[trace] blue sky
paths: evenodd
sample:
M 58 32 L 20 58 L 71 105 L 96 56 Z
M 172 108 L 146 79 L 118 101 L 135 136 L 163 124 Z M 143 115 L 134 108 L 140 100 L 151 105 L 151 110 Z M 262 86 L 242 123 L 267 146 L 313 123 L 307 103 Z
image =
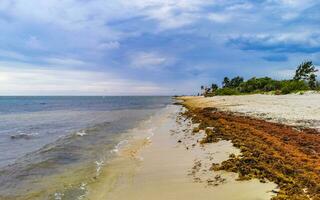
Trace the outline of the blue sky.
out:
M 253 76 L 270 76 L 278 79 L 291 77 L 297 65 L 303 60 L 312 59 L 317 66 L 320 62 L 320 2 L 315 0 L 175 0 L 48 0 L 44 1 L 34 0 L 0 0 L 0 95 L 150 95 L 183 94 L 196 93 L 202 84 L 220 83 L 224 76 L 242 75 L 246 78 Z

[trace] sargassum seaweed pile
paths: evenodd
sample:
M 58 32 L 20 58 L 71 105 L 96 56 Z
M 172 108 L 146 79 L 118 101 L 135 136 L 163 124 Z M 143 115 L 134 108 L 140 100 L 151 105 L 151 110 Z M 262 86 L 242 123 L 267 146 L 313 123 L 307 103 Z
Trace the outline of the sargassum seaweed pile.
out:
M 192 120 L 196 123 L 200 123 L 199 128 L 206 131 L 206 137 L 200 142 L 205 143 L 216 142 L 220 140 L 230 140 L 238 148 L 242 151 L 240 156 L 231 155 L 229 159 L 219 164 L 212 164 L 212 170 L 224 170 L 239 173 L 239 180 L 245 180 L 253 178 L 257 178 L 262 182 L 268 180 L 274 182 L 279 185 L 279 192 L 271 199 L 276 200 L 288 199 L 293 200 L 303 200 L 307 199 L 320 200 L 320 135 L 316 130 L 310 129 L 299 129 L 286 125 L 269 122 L 262 120 L 232 113 L 219 111 L 214 108 L 192 108 L 185 105 L 188 109 L 184 115 Z

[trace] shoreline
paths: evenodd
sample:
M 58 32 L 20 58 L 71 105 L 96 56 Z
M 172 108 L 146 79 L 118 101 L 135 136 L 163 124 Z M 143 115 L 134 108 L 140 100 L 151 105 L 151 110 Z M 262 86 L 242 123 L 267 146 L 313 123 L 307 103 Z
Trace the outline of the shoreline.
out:
M 220 140 L 231 140 L 234 146 L 240 148 L 242 156 L 233 156 L 228 160 L 219 165 L 214 165 L 213 170 L 217 171 L 224 170 L 239 173 L 239 180 L 249 180 L 253 178 L 257 178 L 263 182 L 267 180 L 277 183 L 280 189 L 272 199 L 320 199 L 320 141 L 318 129 L 312 129 L 314 124 L 301 126 L 296 122 L 293 127 L 290 123 L 286 123 L 291 120 L 283 120 L 282 123 L 275 122 L 278 116 L 274 112 L 271 107 L 264 109 L 270 112 L 265 115 L 267 117 L 274 114 L 270 121 L 251 112 L 256 106 L 251 107 L 252 98 L 259 97 L 254 100 L 261 103 L 261 95 L 252 95 L 244 97 L 240 96 L 203 98 L 199 97 L 180 97 L 178 98 L 189 111 L 185 115 L 195 122 L 200 123 L 199 130 L 206 130 L 206 138 L 201 142 L 206 143 L 214 143 Z M 295 100 L 287 102 L 286 106 L 290 108 L 290 104 L 295 104 Z M 289 116 L 296 111 L 285 110 Z M 278 104 L 275 101 L 269 103 Z M 243 109 L 239 112 L 241 105 Z M 261 107 L 267 105 L 260 104 Z M 300 117 L 304 117 L 303 112 Z M 251 101 L 247 100 L 251 97 Z
M 290 95 L 284 97 L 257 95 L 248 96 L 216 97 L 205 98 L 201 97 L 178 97 L 174 103 L 158 109 L 151 115 L 137 124 L 132 129 L 128 129 L 118 137 L 119 142 L 110 148 L 99 148 L 99 154 L 109 152 L 112 157 L 104 160 L 99 159 L 89 163 L 94 173 L 90 174 L 87 168 L 65 168 L 65 173 L 55 177 L 44 177 L 43 187 L 55 185 L 46 191 L 51 199 L 76 199 L 109 200 L 158 200 L 162 199 L 175 200 L 211 199 L 248 200 L 319 199 L 320 183 L 320 145 L 319 132 L 312 127 L 317 127 L 318 117 L 317 113 L 319 105 L 314 104 L 319 96 L 312 96 L 314 101 L 305 102 L 306 97 Z M 75 141 L 87 141 L 92 135 L 88 132 L 81 131 L 74 134 Z M 24 194 L 19 199 L 42 199 L 39 195 L 35 193 Z M 284 109 L 283 104 L 284 99 L 288 108 L 300 105 L 297 109 Z M 279 114 L 288 113 L 288 120 Z M 299 111 L 301 116 L 292 118 Z M 57 191 L 53 188 L 62 188 Z M 77 183 L 72 185 L 64 183 Z M 305 123 L 307 119 L 311 123 Z M 274 109 L 275 106 L 281 110 Z
M 213 144 L 202 144 L 198 142 L 206 136 L 204 131 L 194 134 L 193 130 L 199 124 L 192 124 L 191 120 L 181 115 L 184 110 L 181 106 L 172 105 L 155 116 L 151 121 L 153 125 L 153 136 L 140 136 L 132 140 L 124 147 L 119 150 L 119 156 L 103 168 L 98 181 L 88 186 L 88 199 L 133 200 L 165 199 L 172 200 L 182 199 L 186 200 L 197 199 L 209 199 L 214 198 L 218 199 L 241 200 L 269 199 L 275 194 L 272 191 L 276 190 L 276 185 L 270 182 L 262 183 L 255 179 L 240 182 L 235 180 L 239 177 L 236 173 L 223 171 L 216 172 L 211 170 L 212 166 L 212 162 L 219 163 L 228 160 L 230 155 L 240 153 L 238 149 L 233 147 L 231 141 L 223 141 Z
M 100 97 L 89 98 L 91 108 L 102 106 L 99 110 L 84 108 L 70 112 L 62 110 L 43 110 L 32 112 L 22 111 L 18 113 L 3 115 L 1 119 L 5 122 L 3 127 L 7 124 L 12 126 L 8 126 L 8 131 L 1 135 L 1 143 L 4 147 L 17 146 L 14 150 L 8 152 L 10 154 L 16 154 L 15 149 L 20 150 L 26 150 L 25 155 L 19 156 L 12 164 L 2 167 L 0 171 L 0 199 L 19 199 L 23 200 L 32 199 L 57 199 L 71 200 L 84 198 L 87 194 L 89 185 L 97 181 L 105 165 L 117 155 L 117 150 L 126 144 L 126 139 L 130 139 L 132 133 L 137 132 L 149 134 L 148 130 L 138 129 L 147 123 L 152 116 L 171 102 L 171 99 L 167 98 L 150 97 L 136 99 L 132 102 L 130 97 L 126 98 L 122 103 L 114 102 L 114 98 L 102 100 Z M 37 136 L 30 138 L 11 138 L 12 133 L 21 131 L 26 134 L 33 133 L 36 129 L 39 130 Z M 72 100 L 74 107 L 84 100 L 72 97 L 64 101 L 60 100 L 56 103 L 63 108 Z M 36 147 L 34 151 L 28 152 L 24 145 L 32 147 Z M 0 156 L 2 160 L 6 160 L 7 152 Z M 111 106 L 112 102 L 114 109 L 112 110 L 105 106 Z M 47 100 L 56 102 L 55 98 Z M 124 107 L 124 109 L 116 109 L 120 106 Z M 131 109 L 132 105 L 139 106 Z M 29 101 L 22 98 L 22 102 Z M 95 102 L 100 102 L 98 106 Z M 12 127 L 14 130 L 10 131 Z

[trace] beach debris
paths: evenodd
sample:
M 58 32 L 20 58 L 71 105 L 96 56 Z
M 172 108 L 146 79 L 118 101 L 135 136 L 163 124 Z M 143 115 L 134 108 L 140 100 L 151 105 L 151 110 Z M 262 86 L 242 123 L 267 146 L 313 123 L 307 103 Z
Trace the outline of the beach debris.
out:
M 198 133 L 200 131 L 199 127 L 194 127 L 192 132 L 194 133 Z
M 220 166 L 220 164 L 216 163 L 212 163 L 212 165 L 210 169 L 211 170 L 218 171 Z
M 194 166 L 192 168 L 190 173 L 188 174 L 191 175 L 195 176 L 196 173 L 200 171 L 202 165 L 200 160 L 195 160 L 194 162 Z
M 279 190 L 277 194 L 272 200 L 293 199 L 320 199 L 320 143 L 319 132 L 315 129 L 304 129 L 262 120 L 227 112 L 220 111 L 210 108 L 202 109 L 190 109 L 185 115 L 194 122 L 200 122 L 199 129 L 205 131 L 205 138 L 199 142 L 203 144 L 216 142 L 222 139 L 231 141 L 235 147 L 239 148 L 241 152 L 241 156 L 230 154 L 229 159 L 219 164 L 213 163 L 210 169 L 216 171 L 221 170 L 238 173 L 238 180 L 241 181 L 256 178 L 263 182 L 269 181 L 274 182 L 279 185 Z M 226 181 L 218 177 L 215 179 L 208 179 L 207 183 L 211 185 L 215 185 L 217 181 Z M 196 164 L 192 171 L 196 174 L 198 164 Z
M 233 153 L 229 155 L 229 158 L 234 159 L 232 158 L 236 158 L 236 155 Z
M 207 184 L 210 186 L 217 186 L 226 182 L 226 179 L 224 178 L 220 175 L 217 175 L 213 178 L 215 179 L 209 179 L 207 180 Z

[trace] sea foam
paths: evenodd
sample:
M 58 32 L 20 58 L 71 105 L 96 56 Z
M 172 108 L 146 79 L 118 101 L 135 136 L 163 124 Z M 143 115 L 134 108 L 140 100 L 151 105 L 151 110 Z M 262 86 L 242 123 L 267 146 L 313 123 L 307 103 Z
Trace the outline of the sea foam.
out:
M 82 130 L 82 131 L 77 132 L 76 134 L 77 136 L 81 136 L 81 137 L 87 134 L 86 132 Z
M 39 133 L 24 133 L 20 132 L 22 133 L 18 133 L 10 136 L 11 139 L 30 139 L 35 136 L 39 135 Z
M 123 140 L 121 141 L 116 145 L 114 149 L 111 150 L 111 152 L 118 153 L 121 147 L 127 144 L 128 144 L 129 141 L 127 140 Z

